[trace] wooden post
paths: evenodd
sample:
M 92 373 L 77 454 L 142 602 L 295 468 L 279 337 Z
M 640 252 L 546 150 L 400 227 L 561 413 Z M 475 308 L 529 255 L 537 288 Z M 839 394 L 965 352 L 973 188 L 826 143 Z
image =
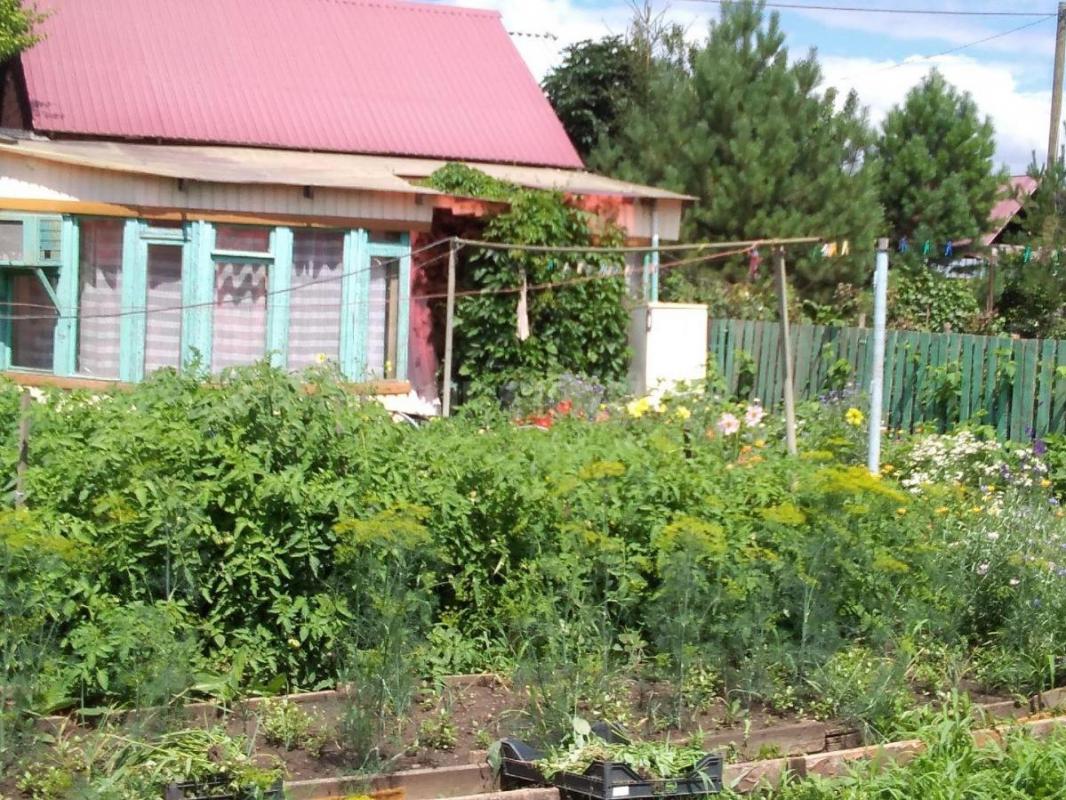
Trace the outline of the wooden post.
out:
M 442 415 L 446 417 L 450 416 L 452 387 L 453 332 L 456 283 L 456 265 L 457 243 L 454 237 L 449 242 L 449 249 L 447 283 L 446 320 L 442 399 Z
M 1049 171 L 1059 157 L 1059 139 L 1061 124 L 1062 108 L 1063 75 L 1066 64 L 1066 2 L 1059 2 L 1053 82 L 1051 114 L 1047 160 L 1047 167 Z
M 794 456 L 798 452 L 797 441 L 794 388 L 794 367 L 792 361 L 785 258 L 784 247 L 779 247 L 774 252 L 774 258 L 779 298 L 780 332 L 779 341 L 784 373 L 783 391 L 786 423 L 786 437 L 788 453 Z
M 20 418 L 18 436 L 18 455 L 16 481 L 14 496 L 14 504 L 17 509 L 23 508 L 25 504 L 24 476 L 28 465 L 28 456 L 30 425 L 30 410 L 32 399 L 29 389 L 24 389 L 21 396 L 20 405 Z

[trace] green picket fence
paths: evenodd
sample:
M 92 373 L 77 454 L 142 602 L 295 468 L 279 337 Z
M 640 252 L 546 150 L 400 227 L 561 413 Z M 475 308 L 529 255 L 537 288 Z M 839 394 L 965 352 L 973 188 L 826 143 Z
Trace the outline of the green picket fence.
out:
M 947 333 L 925 333 L 889 330 L 886 341 L 884 408 L 888 427 L 912 431 L 918 423 L 934 424 L 942 429 L 963 421 L 977 420 L 995 426 L 1000 436 L 1024 442 L 1033 434 L 1066 432 L 1066 340 L 1028 340 Z M 797 400 L 812 400 L 849 386 L 865 395 L 869 390 L 873 351 L 872 329 L 795 325 L 791 329 Z M 783 372 L 779 346 L 780 330 L 778 323 L 718 319 L 709 323 L 710 359 L 733 395 L 759 399 L 769 407 L 780 405 L 783 395 Z

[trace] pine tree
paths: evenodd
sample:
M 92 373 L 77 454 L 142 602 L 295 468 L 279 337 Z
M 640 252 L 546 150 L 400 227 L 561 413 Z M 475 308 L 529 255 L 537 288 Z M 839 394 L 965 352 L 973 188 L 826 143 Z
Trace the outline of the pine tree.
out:
M 934 69 L 920 84 L 909 92 L 903 104 L 890 111 L 886 118 L 879 153 L 882 164 L 881 197 L 892 233 L 896 238 L 907 237 L 917 243 L 928 241 L 941 245 L 947 241 L 972 240 L 987 230 L 990 212 L 1008 175 L 994 168 L 995 138 L 991 119 L 980 117 L 976 104 L 968 94 L 959 92 Z
M 777 15 L 766 16 L 762 2 L 724 3 L 720 21 L 712 25 L 707 41 L 678 59 L 659 58 L 646 103 L 628 113 L 616 140 L 599 147 L 589 160 L 592 166 L 625 178 L 663 186 L 701 198 L 686 216 L 684 233 L 690 240 L 809 236 L 850 242 L 850 257 L 825 260 L 808 250 L 789 263 L 799 287 L 827 297 L 839 282 L 866 283 L 874 240 L 881 228 L 882 214 L 877 200 L 876 165 L 870 160 L 873 135 L 856 95 L 849 94 L 838 111 L 836 91 L 821 88 L 821 73 L 814 52 L 791 64 Z

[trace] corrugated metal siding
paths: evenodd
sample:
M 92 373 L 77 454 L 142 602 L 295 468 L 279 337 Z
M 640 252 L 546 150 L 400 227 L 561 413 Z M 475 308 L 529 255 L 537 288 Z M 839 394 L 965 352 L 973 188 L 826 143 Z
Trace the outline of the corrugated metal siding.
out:
M 100 170 L 0 153 L 0 198 L 19 199 L 59 200 L 251 214 L 270 214 L 386 221 L 425 225 L 432 221 L 432 203 L 417 204 L 413 196 L 389 193 L 317 189 L 312 198 L 305 198 L 300 188 L 265 185 L 243 186 L 234 184 L 190 183 L 183 192 L 173 179 Z
M 189 142 L 209 142 L 575 167 L 582 162 L 495 13 L 446 6 L 367 0 L 37 0 L 42 11 L 50 12 L 43 41 L 23 56 L 35 131 Z

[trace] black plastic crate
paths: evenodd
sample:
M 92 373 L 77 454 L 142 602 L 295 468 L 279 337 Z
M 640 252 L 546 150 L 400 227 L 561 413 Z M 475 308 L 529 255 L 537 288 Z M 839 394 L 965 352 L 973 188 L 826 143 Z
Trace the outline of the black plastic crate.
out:
M 198 782 L 188 782 L 172 783 L 165 789 L 164 800 L 252 800 L 256 796 L 254 790 L 233 790 L 225 776 Z M 272 787 L 260 795 L 262 800 L 283 800 L 284 795 L 280 778 Z
M 615 762 L 594 761 L 583 773 L 559 772 L 549 781 L 533 763 L 542 758 L 542 754 L 524 743 L 512 738 L 501 741 L 499 774 L 501 790 L 507 790 L 533 786 L 556 786 L 565 800 L 610 800 L 660 798 L 692 798 L 721 793 L 723 786 L 723 757 L 718 754 L 706 754 L 684 775 L 666 779 L 644 779 L 627 765 Z

